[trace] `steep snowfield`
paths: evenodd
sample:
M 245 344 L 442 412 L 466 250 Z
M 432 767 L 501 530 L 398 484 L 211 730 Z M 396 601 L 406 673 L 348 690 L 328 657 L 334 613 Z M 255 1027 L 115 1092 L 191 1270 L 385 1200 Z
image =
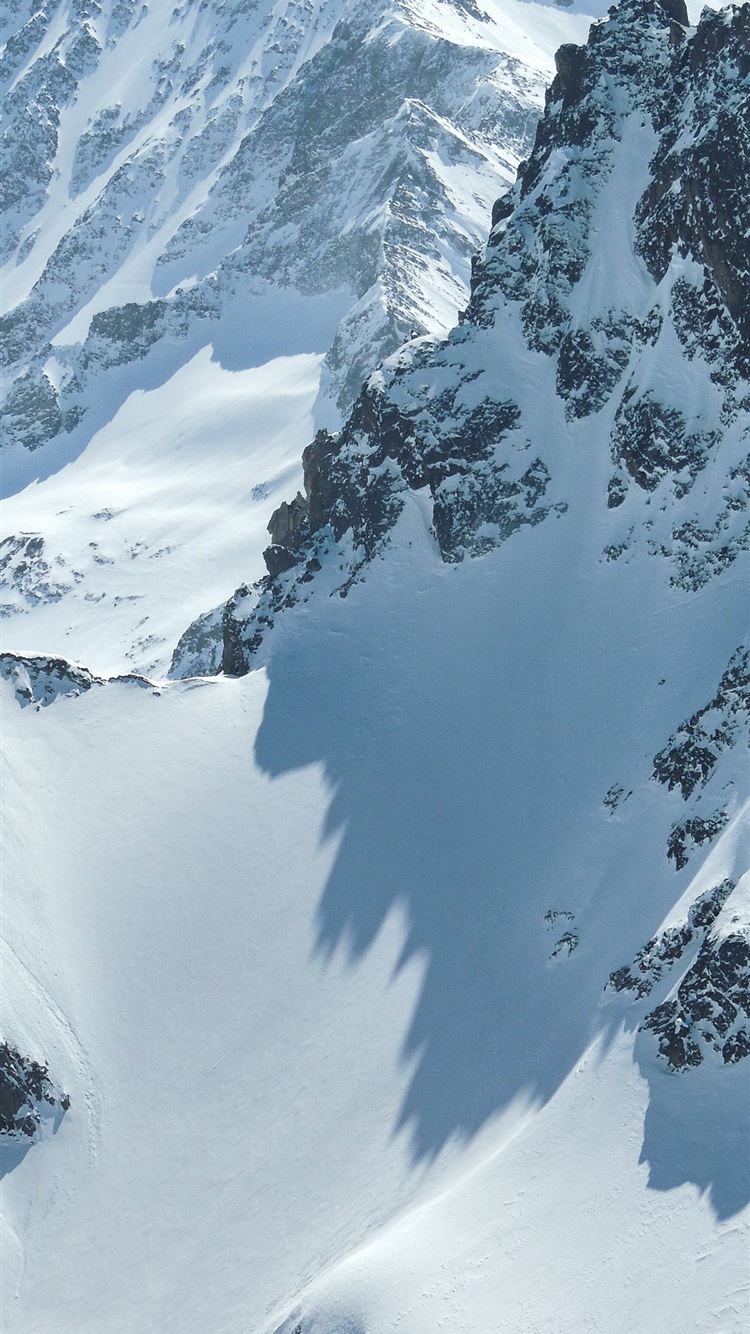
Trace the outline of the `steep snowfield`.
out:
M 710 697 L 729 657 L 746 587 L 732 576 L 703 604 L 665 589 L 652 560 L 590 580 L 597 539 L 590 486 L 568 524 L 557 524 L 542 547 L 530 531 L 483 560 L 448 568 L 437 559 L 415 496 L 379 572 L 340 601 L 319 600 L 278 627 L 269 668 L 244 678 L 103 687 L 39 710 L 19 707 L 5 684 L 2 726 L 6 750 L 3 1021 L 27 1050 L 44 1055 L 73 1102 L 56 1134 L 33 1146 L 4 1181 L 4 1328 L 11 1334 L 276 1330 L 333 1331 L 524 1329 L 656 1334 L 744 1329 L 747 1316 L 744 1140 L 749 1066 L 708 1062 L 678 1078 L 658 1063 L 652 1038 L 631 1031 L 645 1009 L 605 993 L 606 979 L 699 893 L 747 865 L 740 809 L 709 853 L 676 874 L 664 845 L 683 798 L 651 780 L 653 747 Z M 746 756 L 737 746 L 715 783 L 740 783 Z M 631 795 L 614 812 L 603 800 L 615 784 Z M 550 956 L 571 926 L 579 944 Z

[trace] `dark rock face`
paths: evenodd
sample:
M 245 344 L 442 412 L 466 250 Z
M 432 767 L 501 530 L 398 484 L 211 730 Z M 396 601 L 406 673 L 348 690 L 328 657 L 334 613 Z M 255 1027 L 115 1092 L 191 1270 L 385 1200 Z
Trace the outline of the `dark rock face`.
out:
M 196 676 L 204 674 L 214 675 L 220 670 L 222 661 L 223 621 L 225 609 L 223 605 L 205 613 L 187 627 L 175 648 L 169 673 L 175 675 Z M 182 670 L 178 674 L 178 664 Z
M 684 27 L 688 26 L 689 22 L 689 18 L 686 6 L 683 0 L 661 0 L 662 9 L 679 24 Z
M 627 493 L 627 487 L 621 478 L 615 475 L 610 480 L 608 484 L 607 501 L 608 508 L 612 509 L 617 508 L 624 503 Z
M 0 1135 L 17 1139 L 33 1139 L 38 1132 L 44 1108 L 59 1108 L 63 1113 L 69 1109 L 70 1101 L 68 1095 L 59 1091 L 51 1081 L 47 1066 L 22 1055 L 19 1051 L 4 1041 L 0 1045 Z
M 307 516 L 308 510 L 308 504 L 300 492 L 289 505 L 285 502 L 274 512 L 268 525 L 267 530 L 271 536 L 273 544 L 291 549 L 296 543 L 298 535 Z
M 682 979 L 675 998 L 663 1002 L 644 1019 L 642 1027 L 657 1036 L 659 1054 L 674 1072 L 701 1064 L 707 1048 L 719 1054 L 725 1064 L 734 1063 L 750 1054 L 750 941 L 745 934 L 735 933 L 718 940 L 708 938 L 701 947 L 695 962 Z
M 699 786 L 704 786 L 712 774 L 721 754 L 738 743 L 750 724 L 750 652 L 741 646 L 732 655 L 714 697 L 682 724 L 670 738 L 666 746 L 654 756 L 652 776 L 670 790 L 678 788 L 686 801 Z
M 661 553 L 670 559 L 673 567 L 672 583 L 688 592 L 697 591 L 732 565 L 740 554 L 750 550 L 750 455 L 739 463 L 729 469 L 721 505 L 712 522 L 703 524 L 693 518 L 677 524 L 673 529 L 669 548 L 663 547 Z
M 729 896 L 735 888 L 735 881 L 726 879 L 698 897 L 691 907 L 686 921 L 666 929 L 650 940 L 638 951 L 632 964 L 622 967 L 611 974 L 607 987 L 617 992 L 631 991 L 638 1000 L 647 996 L 681 958 L 689 944 L 701 933 L 705 934 L 717 918 Z
M 573 44 L 563 44 L 555 54 L 556 77 L 550 90 L 549 101 L 561 100 L 564 106 L 569 106 L 580 100 L 584 87 L 584 75 L 587 51 L 585 47 L 580 47 Z
M 616 970 L 609 979 L 608 990 L 631 993 L 635 1002 L 644 998 L 661 985 L 689 949 L 695 953 L 672 995 L 667 996 L 641 1019 L 639 1029 L 656 1035 L 658 1055 L 675 1073 L 701 1064 L 706 1057 L 717 1053 L 725 1064 L 734 1063 L 750 1053 L 750 931 L 740 916 L 731 913 L 731 895 L 737 886 L 727 878 L 698 897 L 692 905 L 686 921 L 666 929 L 639 950 L 632 964 Z M 722 930 L 719 916 L 730 917 Z
M 60 112 L 74 100 L 79 77 L 91 67 L 82 50 L 65 52 L 65 40 L 58 40 L 52 49 L 24 70 L 30 54 L 43 39 L 53 17 L 53 9 L 41 7 L 6 41 L 0 60 L 0 83 L 3 89 L 3 117 L 2 154 L 4 166 L 0 202 L 6 222 L 3 232 L 2 251 L 7 254 L 17 244 L 20 231 L 41 205 L 53 171 L 53 161 L 57 150 Z M 97 56 L 100 49 L 94 41 Z
M 679 871 L 685 867 L 696 848 L 713 840 L 728 824 L 729 818 L 726 809 L 719 809 L 706 816 L 694 816 L 674 825 L 667 840 L 667 857 L 675 863 L 675 869 Z
M 557 365 L 557 392 L 566 402 L 566 415 L 570 418 L 582 417 L 598 411 L 605 405 L 627 367 L 630 358 L 633 333 L 632 320 L 623 312 L 618 320 L 613 311 L 606 320 L 599 318 L 593 320 L 588 330 L 576 330 L 566 333 L 561 343 Z
M 705 799 L 711 806 L 703 806 L 703 792 L 711 783 L 713 793 L 718 789 L 712 781 L 723 763 L 737 746 L 746 747 L 750 717 L 750 653 L 743 645 L 734 651 L 711 699 L 681 724 L 662 749 L 654 756 L 652 777 L 670 791 L 677 790 L 683 801 L 690 803 L 691 814 L 673 824 L 667 843 L 667 855 L 678 871 L 685 867 L 695 849 L 711 841 L 726 827 L 729 818 L 725 804 L 716 808 L 710 795 Z M 726 804 L 726 790 L 721 800 Z
M 747 298 L 750 279 L 750 242 L 745 221 L 745 204 L 750 188 L 750 100 L 743 84 L 750 69 L 750 13 L 746 4 L 722 12 L 705 11 L 694 38 L 680 50 L 671 104 L 665 104 L 661 116 L 661 141 L 654 159 L 654 179 L 638 205 L 639 246 L 653 275 L 658 281 L 666 272 L 673 250 L 696 259 L 702 268 L 700 290 L 713 305 L 726 308 L 735 326 L 724 349 L 746 377 L 750 355 L 750 305 Z M 702 132 L 686 142 L 680 135 L 675 114 L 689 87 L 697 97 L 696 114 Z M 695 79 L 709 65 L 717 72 L 719 87 L 706 80 Z M 736 66 L 727 60 L 722 72 L 720 55 L 735 50 Z M 722 80 L 731 75 L 732 86 Z
M 264 559 L 271 579 L 294 566 L 295 562 L 294 551 L 309 528 L 309 501 L 299 493 L 291 503 L 283 502 L 273 514 L 267 528 L 273 543 L 264 551 Z
M 562 957 L 569 957 L 579 945 L 579 937 L 577 933 L 572 931 L 565 931 L 557 942 L 550 955 L 550 959 Z
M 660 978 L 664 969 L 671 967 L 673 963 L 681 957 L 685 948 L 692 938 L 692 932 L 687 924 L 678 927 L 670 928 L 648 941 L 636 955 L 633 965 L 620 968 L 610 975 L 608 986 L 618 992 L 629 990 L 639 999 L 650 993 L 654 985 Z
M 43 373 L 38 376 L 29 371 L 15 381 L 8 395 L 4 411 L 4 429 L 24 447 L 31 450 L 41 446 L 64 429 L 69 429 L 74 423 L 67 424 L 60 409 L 58 398 L 48 377 Z
M 556 960 L 569 958 L 577 949 L 580 942 L 579 931 L 572 928 L 575 922 L 575 914 L 567 910 L 549 910 L 545 915 L 544 920 L 548 929 L 557 931 L 563 922 L 571 923 L 569 928 L 563 931 L 556 941 L 548 959 L 549 963 Z
M 0 676 L 14 685 L 16 699 L 22 707 L 34 703 L 42 707 L 51 703 L 62 694 L 76 696 L 86 692 L 98 681 L 86 668 L 74 666 L 62 659 L 41 657 L 25 658 L 17 654 L 5 653 L 0 656 Z
M 269 575 L 273 579 L 283 572 L 292 568 L 296 562 L 292 551 L 285 544 L 271 544 L 263 553 L 265 562 Z
M 618 409 L 611 438 L 613 463 L 622 465 L 641 489 L 653 491 L 668 474 L 684 474 L 678 486 L 678 494 L 685 494 L 690 488 L 696 475 L 707 462 L 709 451 L 719 443 L 719 432 L 690 432 L 684 415 L 675 408 L 668 408 L 647 392 L 638 397 L 635 386 L 629 386 Z

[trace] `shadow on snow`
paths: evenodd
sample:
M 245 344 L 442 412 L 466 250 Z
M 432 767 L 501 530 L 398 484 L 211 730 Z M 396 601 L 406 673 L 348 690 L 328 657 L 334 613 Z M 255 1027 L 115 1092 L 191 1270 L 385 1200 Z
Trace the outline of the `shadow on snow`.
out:
M 500 579 L 495 558 L 428 573 L 406 599 L 397 564 L 389 562 L 344 602 L 312 603 L 278 625 L 268 666 L 269 690 L 255 760 L 271 777 L 322 761 L 333 791 L 325 832 L 342 838 L 319 908 L 317 950 L 324 956 L 345 947 L 354 966 L 370 947 L 394 904 L 403 904 L 409 928 L 400 963 L 418 954 L 427 970 L 403 1054 L 414 1070 L 395 1129 L 408 1128 L 415 1160 L 430 1159 L 453 1135 L 468 1139 L 519 1093 L 543 1103 L 551 1097 L 599 1031 L 614 1037 L 624 1014 L 600 1005 L 606 979 L 657 927 L 680 893 L 664 855 L 664 827 L 619 827 L 614 841 L 600 801 L 632 747 L 634 720 L 640 713 L 646 737 L 661 738 L 634 667 L 632 622 L 601 605 L 582 608 L 590 631 L 584 634 L 575 589 L 564 590 L 555 572 L 554 542 L 536 570 L 534 600 L 524 598 L 522 569 L 528 546 L 514 538 Z M 722 1216 L 735 1212 L 750 1196 L 750 1188 L 727 1150 L 720 1078 L 707 1100 L 694 1102 L 691 1078 L 670 1077 L 654 1067 L 642 1149 L 655 1190 L 695 1181 Z M 581 944 L 569 960 L 548 963 L 556 938 L 543 923 L 547 910 L 576 912 Z M 675 627 L 673 649 L 690 630 L 687 620 Z M 539 649 L 542 624 L 555 654 Z M 653 866 L 664 868 L 654 884 Z

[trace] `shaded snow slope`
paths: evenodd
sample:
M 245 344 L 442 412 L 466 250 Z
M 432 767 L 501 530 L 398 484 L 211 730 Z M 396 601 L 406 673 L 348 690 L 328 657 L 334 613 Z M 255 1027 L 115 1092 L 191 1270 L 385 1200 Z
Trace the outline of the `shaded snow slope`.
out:
M 340 600 L 318 599 L 279 624 L 268 668 L 241 678 L 169 683 L 159 694 L 123 682 L 33 710 L 3 694 L 6 764 L 5 1017 L 26 1052 L 46 1059 L 72 1103 L 55 1137 L 32 1147 L 5 1180 L 6 1328 L 12 1332 L 272 1330 L 301 1305 L 287 1328 L 382 1330 L 402 1312 L 410 1330 L 482 1328 L 494 1306 L 510 1327 L 572 1332 L 583 1327 L 676 1334 L 684 1328 L 742 1330 L 748 1305 L 737 1289 L 747 1244 L 742 1142 L 750 1063 L 709 1058 L 679 1077 L 669 1074 L 640 1018 L 686 974 L 689 953 L 643 1003 L 611 995 L 608 977 L 712 885 L 739 880 L 747 858 L 741 807 L 746 755 L 738 738 L 712 781 L 729 817 L 723 832 L 676 871 L 666 846 L 685 799 L 653 778 L 654 757 L 686 719 L 713 699 L 731 653 L 746 587 L 731 573 L 703 606 L 665 589 L 654 561 L 589 578 L 598 538 L 557 523 L 543 546 L 531 530 L 481 560 L 450 567 L 436 559 L 416 498 L 376 573 Z M 575 949 L 556 947 L 572 931 Z

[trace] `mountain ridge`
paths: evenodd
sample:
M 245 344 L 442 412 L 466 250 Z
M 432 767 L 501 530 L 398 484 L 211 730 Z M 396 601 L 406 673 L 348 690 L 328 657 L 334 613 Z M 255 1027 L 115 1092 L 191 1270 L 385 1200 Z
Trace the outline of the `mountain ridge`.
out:
M 432 525 L 444 560 L 479 553 L 524 523 L 537 523 L 567 506 L 562 495 L 546 504 L 555 462 L 524 454 L 534 443 L 534 427 L 523 436 L 524 415 L 511 396 L 513 368 L 503 369 L 507 396 L 498 393 L 486 368 L 495 358 L 489 347 L 476 371 L 468 364 L 485 331 L 520 312 L 524 349 L 557 358 L 553 398 L 563 403 L 566 430 L 607 408 L 613 469 L 607 484 L 607 507 L 618 511 L 629 497 L 643 493 L 647 507 L 603 553 L 608 560 L 626 558 L 637 532 L 653 552 L 674 563 L 676 583 L 699 589 L 750 544 L 746 491 L 748 399 L 745 336 L 735 317 L 741 308 L 712 274 L 733 272 L 749 296 L 750 271 L 743 262 L 741 199 L 733 174 L 750 163 L 742 98 L 730 99 L 716 126 L 709 120 L 725 55 L 718 33 L 734 46 L 724 75 L 726 96 L 746 63 L 747 6 L 707 12 L 684 49 L 672 30 L 674 5 L 621 5 L 611 20 L 593 28 L 588 48 L 563 48 L 535 146 L 513 192 L 500 199 L 485 256 L 474 266 L 471 301 L 459 325 L 444 344 L 408 347 L 372 376 L 339 437 L 321 431 L 304 455 L 306 497 L 299 496 L 291 523 L 284 508 L 270 520 L 269 576 L 255 587 L 258 614 L 246 611 L 250 590 L 244 585 L 224 614 L 223 670 L 243 671 L 242 632 L 256 649 L 277 606 L 307 595 L 322 550 L 351 532 L 354 552 L 342 555 L 350 580 L 367 564 L 399 513 L 399 490 L 429 486 L 433 501 Z M 672 246 L 683 249 L 675 263 L 654 254 L 655 235 L 671 235 L 662 217 L 666 189 L 649 184 L 641 148 L 640 181 L 633 189 L 630 140 L 639 133 L 667 173 L 676 169 L 664 147 L 633 119 L 650 113 L 672 143 L 679 137 L 673 112 L 704 53 L 713 62 L 693 110 L 695 151 L 681 150 L 684 170 L 697 157 L 710 162 L 722 226 L 714 226 L 708 263 L 700 266 L 706 231 L 677 209 Z M 611 208 L 627 213 L 628 203 L 606 201 L 610 176 L 619 181 L 612 147 L 621 137 L 634 213 L 632 242 L 625 229 L 608 233 L 600 255 L 589 249 Z M 708 384 L 693 394 L 692 420 L 677 407 L 668 383 L 659 395 L 659 380 L 670 377 L 675 354 L 689 363 L 708 363 Z M 632 103 L 614 114 L 585 79 L 588 59 L 593 80 L 615 76 Z M 711 472 L 726 494 L 697 519 L 691 509 L 693 487 L 712 495 Z M 660 500 L 659 512 L 672 510 L 671 521 L 649 517 L 650 497 L 674 477 L 673 494 Z M 603 304 L 586 309 L 587 292 L 601 285 L 604 265 L 608 267 Z M 622 309 L 606 304 L 612 283 L 629 292 Z M 544 172 L 562 148 L 570 157 L 544 183 Z M 178 646 L 172 670 L 193 670 L 201 655 L 183 667 Z M 661 86 L 670 63 L 675 68 L 673 93 Z M 209 646 L 203 666 L 212 670 L 218 663 Z M 389 458 L 397 475 L 378 474 Z M 716 134 L 728 148 L 712 155 Z M 642 46 L 648 35 L 653 51 L 644 61 Z M 297 594 L 293 570 L 304 563 Z M 483 399 L 474 386 L 477 380 L 489 385 Z M 617 261 L 625 265 L 625 286 L 617 273 Z M 250 628 L 238 632 L 240 616 Z
M 382 0 L 376 5 L 265 0 L 251 8 L 222 0 L 201 9 L 77 4 L 43 4 L 3 49 L 8 155 L 31 190 L 24 227 L 6 206 L 2 333 L 4 342 L 2 486 L 9 543 L 3 547 L 3 613 L 12 646 L 86 660 L 96 671 L 163 673 L 183 625 L 227 595 L 247 570 L 262 571 L 260 515 L 247 497 L 265 488 L 276 504 L 316 425 L 336 425 L 372 365 L 415 332 L 446 330 L 466 298 L 471 256 L 484 237 L 492 201 L 528 146 L 558 39 L 586 29 L 586 16 L 510 0 L 478 10 L 437 0 L 419 6 Z M 190 423 L 214 410 L 214 439 L 228 442 L 207 489 L 226 476 L 220 499 L 203 507 L 200 471 L 215 455 L 211 433 Z M 287 375 L 287 447 L 265 448 L 281 426 L 280 381 Z M 191 591 L 186 614 L 170 613 L 179 589 Z M 161 492 L 162 524 L 146 499 L 153 487 Z M 16 574 L 23 535 L 35 538 Z M 245 395 L 248 420 L 239 422 L 235 404 Z M 91 55 L 81 64 L 74 55 L 82 41 Z M 219 536 L 224 512 L 232 541 Z M 95 516 L 111 512 L 106 529 Z

